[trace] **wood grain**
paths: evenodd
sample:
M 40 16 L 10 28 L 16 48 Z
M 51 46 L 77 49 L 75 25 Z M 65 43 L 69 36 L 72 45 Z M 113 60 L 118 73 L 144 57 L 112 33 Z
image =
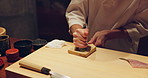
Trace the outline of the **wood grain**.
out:
M 148 70 L 144 69 L 132 68 L 126 61 L 118 59 L 121 58 L 127 58 L 134 59 L 148 63 L 148 57 L 122 52 L 106 49 L 100 48 L 96 48 L 96 51 L 92 54 L 86 58 L 85 58 L 67 53 L 69 52 L 67 51 L 73 46 L 75 46 L 71 43 L 67 43 L 67 46 L 63 46 L 65 47 L 59 49 L 42 47 L 31 54 L 27 56 L 20 60 L 26 60 L 34 64 L 38 64 L 39 65 L 50 69 L 55 72 L 69 76 L 72 78 L 148 78 Z M 20 68 L 19 61 L 6 68 L 7 78 L 21 78 L 21 76 L 24 78 L 24 77 L 41 78 L 50 78 L 50 76 L 30 70 L 24 68 Z

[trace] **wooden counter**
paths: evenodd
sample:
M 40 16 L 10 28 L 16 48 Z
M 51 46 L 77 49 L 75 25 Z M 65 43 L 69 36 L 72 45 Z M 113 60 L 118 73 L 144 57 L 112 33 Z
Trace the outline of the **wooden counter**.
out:
M 148 78 L 148 69 L 132 68 L 129 64 L 129 63 L 123 60 L 118 59 L 120 58 L 128 58 L 137 60 L 142 61 L 148 63 L 148 57 L 138 55 L 127 53 L 116 51 L 101 48 L 97 48 L 97 51 L 91 55 L 87 58 L 85 58 L 78 56 L 70 54 L 68 54 L 68 49 L 69 49 L 74 45 L 71 43 L 67 43 L 67 45 L 60 49 L 50 48 L 43 47 L 22 59 L 21 60 L 26 59 L 24 60 L 28 60 L 33 63 L 49 68 L 53 71 L 55 71 L 55 72 L 69 76 L 72 78 Z M 38 78 L 50 78 L 50 76 L 46 75 L 30 70 L 23 68 L 20 67 L 18 63 L 19 61 L 15 63 L 6 68 L 7 78 L 25 78 L 29 77 Z

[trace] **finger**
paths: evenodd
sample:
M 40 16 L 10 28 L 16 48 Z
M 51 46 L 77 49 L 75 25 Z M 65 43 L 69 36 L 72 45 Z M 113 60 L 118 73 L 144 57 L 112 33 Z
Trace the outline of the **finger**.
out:
M 77 32 L 75 32 L 71 35 L 74 35 L 72 36 L 76 38 L 77 36 Z
M 82 37 L 86 38 L 88 34 L 88 29 L 77 29 L 76 32 L 78 32 Z
M 95 43 L 96 46 L 104 46 L 105 43 L 105 39 L 103 38 L 98 38 Z
M 89 42 L 88 43 L 88 44 L 92 44 L 96 42 L 96 38 L 98 37 L 93 36 Z
M 73 37 L 80 39 L 82 41 L 86 41 L 86 38 L 82 37 L 79 33 L 75 32 L 73 33 Z
M 102 46 L 102 41 L 99 39 L 98 38 L 94 44 L 96 46 Z
M 84 32 L 84 36 L 87 37 L 88 35 L 88 31 L 89 33 L 88 29 L 85 29 Z
M 73 38 L 73 42 L 79 43 L 85 45 L 87 45 L 86 41 L 82 41 L 77 38 Z
M 77 47 L 82 48 L 86 48 L 88 46 L 86 45 L 85 45 L 74 42 L 74 45 Z

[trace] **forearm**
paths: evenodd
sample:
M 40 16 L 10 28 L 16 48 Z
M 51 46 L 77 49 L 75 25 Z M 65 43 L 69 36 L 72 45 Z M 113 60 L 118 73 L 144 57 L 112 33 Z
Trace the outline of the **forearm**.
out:
M 87 11 L 88 13 L 88 5 L 87 7 L 88 2 L 87 1 L 89 0 L 78 0 L 80 1 L 76 0 L 71 0 L 71 1 L 66 11 L 66 18 L 69 25 L 71 35 L 74 31 L 75 32 L 76 29 L 82 29 L 84 25 L 85 27 L 86 23 L 87 22 L 85 22 L 88 15 Z

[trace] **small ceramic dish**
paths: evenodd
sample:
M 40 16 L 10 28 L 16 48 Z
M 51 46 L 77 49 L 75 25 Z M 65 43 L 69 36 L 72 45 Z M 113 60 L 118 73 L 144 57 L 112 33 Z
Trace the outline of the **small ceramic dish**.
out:
M 47 44 L 47 41 L 44 39 L 37 39 L 33 41 L 32 46 L 33 44 L 33 49 L 36 50 L 42 47 Z

